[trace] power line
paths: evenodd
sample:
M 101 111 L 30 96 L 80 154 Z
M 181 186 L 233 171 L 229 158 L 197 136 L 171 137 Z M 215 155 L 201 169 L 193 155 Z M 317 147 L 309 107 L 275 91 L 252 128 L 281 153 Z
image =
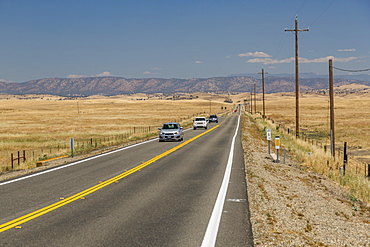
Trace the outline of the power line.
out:
M 278 58 L 280 52 L 287 39 L 287 35 L 285 35 L 283 34 L 281 38 L 277 49 L 275 53 L 275 55 L 274 57 Z M 289 26 L 297 17 L 300 12 L 301 8 L 302 10 L 305 4 L 306 4 L 308 0 L 303 0 L 300 6 L 296 12 L 296 13 L 295 17 L 294 17 L 290 20 L 289 21 L 287 25 L 285 26 Z M 284 38 L 285 36 L 285 40 Z
M 351 70 L 338 68 L 333 66 L 333 68 L 339 70 L 349 72 L 359 72 L 370 71 L 370 67 L 369 69 L 355 70 Z
M 309 26 L 311 26 L 325 13 L 328 8 L 329 10 L 329 7 L 337 0 L 333 0 L 322 12 Z
M 332 1 L 321 13 L 308 27 L 312 27 L 313 24 L 323 15 L 336 0 L 332 0 Z M 305 36 L 305 32 L 301 37 L 301 42 Z

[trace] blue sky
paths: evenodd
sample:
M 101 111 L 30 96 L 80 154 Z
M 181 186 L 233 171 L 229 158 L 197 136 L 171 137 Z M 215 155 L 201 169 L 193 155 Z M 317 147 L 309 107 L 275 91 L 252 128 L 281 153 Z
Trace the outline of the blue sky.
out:
M 300 73 L 309 73 L 328 74 L 328 60 L 332 57 L 334 66 L 345 69 L 370 69 L 370 0 L 364 0 L 129 0 L 65 0 L 61 1 L 43 0 L 0 0 L 0 80 L 10 82 L 22 82 L 35 79 L 54 77 L 105 76 L 120 76 L 128 78 L 201 78 L 260 72 L 262 68 L 269 73 L 294 73 L 294 32 L 284 32 L 285 29 L 294 29 L 294 21 L 297 13 L 300 29 L 310 28 L 308 32 L 299 32 L 299 41 Z M 334 71 L 335 75 L 346 73 L 341 71 Z

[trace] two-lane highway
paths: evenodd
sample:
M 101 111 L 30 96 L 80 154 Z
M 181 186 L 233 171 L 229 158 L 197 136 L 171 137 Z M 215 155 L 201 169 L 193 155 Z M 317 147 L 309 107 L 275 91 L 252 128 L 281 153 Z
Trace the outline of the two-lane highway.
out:
M 166 142 L 150 141 L 84 160 L 16 179 L 0 182 L 0 246 L 215 246 L 253 246 L 253 240 L 250 222 L 244 170 L 243 152 L 240 139 L 239 117 L 235 114 L 223 119 L 220 125 L 210 124 L 208 130 L 186 130 L 184 142 Z

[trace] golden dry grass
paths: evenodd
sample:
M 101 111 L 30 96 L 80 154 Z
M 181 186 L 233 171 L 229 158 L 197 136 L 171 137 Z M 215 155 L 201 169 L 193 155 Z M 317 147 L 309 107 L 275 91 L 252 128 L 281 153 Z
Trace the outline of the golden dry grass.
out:
M 261 115 L 254 115 L 254 118 L 258 120 L 261 129 L 267 128 L 271 128 L 275 131 L 274 135 L 280 135 L 283 145 L 302 165 L 309 167 L 315 172 L 322 174 L 347 187 L 352 195 L 370 204 L 370 184 L 364 175 L 367 174 L 367 166 L 370 162 L 370 99 L 369 94 L 365 93 L 345 94 L 336 94 L 334 98 L 335 106 L 335 117 L 336 157 L 332 158 L 329 151 L 325 152 L 322 146 L 329 144 L 328 133 L 329 135 L 329 103 L 327 95 L 317 94 L 312 93 L 300 95 L 300 127 L 301 133 L 306 138 L 297 139 L 292 135 L 288 135 L 284 129 L 290 128 L 290 130 L 295 130 L 295 93 L 279 93 L 265 95 L 266 103 L 266 116 L 273 119 L 275 123 L 262 121 Z M 344 142 L 348 143 L 348 149 L 349 159 L 346 165 L 346 172 L 344 176 L 341 176 L 340 169 L 343 165 L 343 153 L 341 152 Z M 262 112 L 262 103 L 261 98 L 260 94 L 257 106 L 257 111 Z M 278 128 L 279 125 L 285 128 Z
M 69 153 L 69 141 L 72 137 L 86 147 L 89 140 L 94 139 L 94 146 L 96 141 L 112 143 L 113 139 L 115 143 L 122 142 L 135 137 L 133 131 L 135 126 L 136 132 L 143 132 L 142 135 L 155 135 L 163 122 L 173 121 L 180 122 L 185 125 L 190 123 L 193 116 L 198 115 L 206 115 L 222 112 L 226 109 L 231 111 L 232 105 L 223 102 L 222 98 L 212 97 L 212 101 L 203 99 L 185 100 L 136 100 L 144 98 L 141 96 L 124 96 L 105 97 L 97 96 L 88 98 L 66 99 L 54 96 L 31 97 L 21 96 L 3 96 L 0 100 L 0 171 L 10 165 L 10 154 L 14 152 L 14 157 L 18 151 L 26 150 L 29 161 L 34 164 L 35 160 Z
M 349 94 L 345 95 L 337 94 L 334 98 L 335 107 L 334 111 L 335 119 L 335 129 L 336 145 L 341 147 L 345 141 L 352 147 L 360 147 L 364 149 L 370 150 L 370 94 Z M 329 96 L 321 94 L 301 94 L 300 99 L 300 123 L 301 133 L 305 134 L 314 139 L 320 140 L 323 144 L 328 142 L 329 128 Z M 275 94 L 268 94 L 265 96 L 266 112 L 266 116 L 287 127 L 293 130 L 295 129 L 295 95 L 292 93 L 279 93 Z M 257 107 L 257 111 L 262 111 L 262 106 L 261 95 L 258 95 Z
M 370 184 L 368 179 L 363 174 L 364 170 L 359 168 L 363 165 L 357 161 L 350 158 L 347 167 L 346 172 L 344 175 L 340 169 L 343 165 L 343 160 L 341 156 L 334 159 L 329 152 L 325 152 L 323 148 L 303 139 L 296 139 L 294 135 L 289 134 L 281 129 L 277 128 L 279 126 L 269 121 L 265 121 L 258 115 L 251 115 L 262 134 L 265 134 L 265 129 L 272 129 L 272 136 L 280 136 L 281 146 L 280 155 L 282 156 L 282 152 L 281 150 L 286 149 L 289 157 L 297 161 L 299 165 L 316 173 L 322 174 L 346 188 L 348 189 L 348 195 L 343 195 L 349 197 L 354 200 L 360 199 L 362 201 L 370 205 Z

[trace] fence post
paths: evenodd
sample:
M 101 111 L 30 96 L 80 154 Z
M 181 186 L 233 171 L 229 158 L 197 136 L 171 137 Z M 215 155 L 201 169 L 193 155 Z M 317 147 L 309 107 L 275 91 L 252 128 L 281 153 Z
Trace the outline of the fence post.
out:
M 11 154 L 11 167 L 13 171 L 14 167 L 13 162 L 14 161 L 13 154 L 12 152 Z
M 345 176 L 346 169 L 346 165 L 348 161 L 347 150 L 347 142 L 344 142 L 344 146 L 343 157 L 343 172 Z
M 286 164 L 286 150 L 284 147 L 284 152 L 283 153 L 284 155 L 283 160 L 283 164 Z

